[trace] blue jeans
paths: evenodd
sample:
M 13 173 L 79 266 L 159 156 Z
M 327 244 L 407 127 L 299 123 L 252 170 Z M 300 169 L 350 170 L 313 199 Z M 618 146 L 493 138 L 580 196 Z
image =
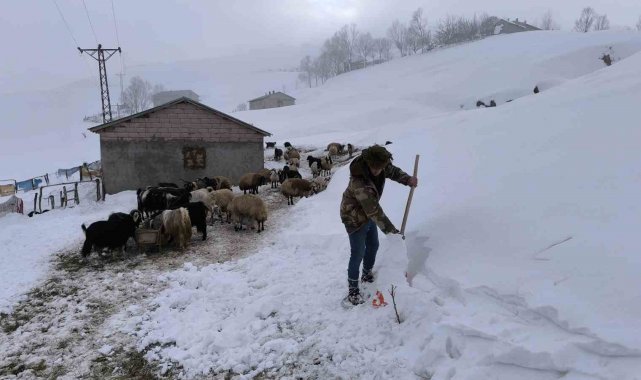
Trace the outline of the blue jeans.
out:
M 351 254 L 348 266 L 348 282 L 350 288 L 358 288 L 359 276 L 360 263 L 363 262 L 363 271 L 371 271 L 374 265 L 377 251 L 379 247 L 378 235 L 378 231 L 376 223 L 370 219 L 367 223 L 358 230 L 349 235 Z

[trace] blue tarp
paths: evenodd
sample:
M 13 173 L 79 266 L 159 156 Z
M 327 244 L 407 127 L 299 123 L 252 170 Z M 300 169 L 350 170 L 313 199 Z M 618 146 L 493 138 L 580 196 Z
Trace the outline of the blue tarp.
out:
M 43 178 L 35 178 L 33 179 L 27 180 L 25 181 L 17 182 L 17 188 L 18 190 L 27 191 L 34 189 L 34 184 L 37 189 L 42 182 L 43 182 Z

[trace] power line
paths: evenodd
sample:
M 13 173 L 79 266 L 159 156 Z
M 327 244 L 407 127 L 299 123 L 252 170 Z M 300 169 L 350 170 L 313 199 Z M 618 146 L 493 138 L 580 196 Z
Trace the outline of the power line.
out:
M 73 34 L 71 29 L 69 25 L 63 15 L 62 12 L 57 3 L 56 0 L 52 0 L 56 7 L 60 16 L 62 19 L 70 35 L 74 42 L 76 47 L 79 46 L 79 45 Z
M 118 46 L 121 46 L 119 40 L 119 36 L 115 13 L 114 4 L 113 0 L 111 0 L 112 12 L 114 22 L 116 37 Z
M 83 5 L 89 22 L 90 26 L 96 42 L 96 44 L 98 44 L 98 40 L 92 23 L 90 18 L 88 10 L 86 5 L 85 0 L 82 0 Z
M 119 52 L 119 56 L 120 66 L 121 69 L 119 74 L 116 74 L 119 76 L 120 82 L 120 99 L 122 102 L 124 88 L 123 87 L 123 82 L 125 74 L 124 71 L 124 64 L 122 54 L 123 53 Z M 112 0 L 111 1 L 112 12 L 114 24 L 117 42 L 117 45 L 120 47 L 118 27 L 117 24 L 115 12 L 114 1 Z
M 58 12 L 69 33 L 69 34 L 73 41 L 76 48 L 79 45 L 73 34 L 73 33 L 60 8 L 56 1 L 57 0 L 52 0 L 57 9 Z M 82 61 L 90 76 L 92 76 L 92 71 L 90 67 L 88 62 L 81 56 L 80 58 Z

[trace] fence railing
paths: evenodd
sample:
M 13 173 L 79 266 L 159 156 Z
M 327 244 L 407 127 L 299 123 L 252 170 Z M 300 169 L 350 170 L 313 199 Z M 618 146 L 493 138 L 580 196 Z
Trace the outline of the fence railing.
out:
M 74 204 L 76 205 L 80 204 L 80 195 L 78 191 L 78 186 L 82 182 L 78 181 L 76 182 L 70 182 L 48 185 L 40 187 L 38 192 L 34 195 L 34 203 L 33 210 L 42 213 L 42 203 L 43 199 L 47 199 L 51 210 L 56 207 L 56 195 L 59 195 L 59 207 L 65 208 L 69 205 L 69 200 L 73 200 Z M 99 177 L 92 181 L 96 183 L 96 201 L 104 200 L 105 196 L 103 183 Z M 46 194 L 44 193 L 44 189 L 56 187 L 57 189 Z M 70 185 L 70 189 L 66 187 Z

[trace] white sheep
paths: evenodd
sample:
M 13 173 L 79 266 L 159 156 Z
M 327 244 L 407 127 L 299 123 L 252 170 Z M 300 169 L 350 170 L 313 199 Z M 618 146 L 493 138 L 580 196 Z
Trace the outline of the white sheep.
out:
M 279 184 L 279 175 L 276 169 L 271 169 L 270 175 L 271 187 L 272 188 L 277 188 Z
M 234 195 L 232 191 L 228 189 L 221 189 L 213 192 L 213 196 L 216 207 L 217 205 L 218 212 L 222 222 L 224 222 L 222 215 L 226 215 L 226 220 L 229 224 L 230 220 L 230 215 L 228 209 L 229 205 L 233 199 Z
M 324 175 L 331 175 L 331 171 L 333 164 L 331 157 L 325 157 L 321 158 L 321 174 Z
M 315 191 L 318 192 L 322 191 L 326 189 L 331 179 L 331 177 L 316 177 L 312 179 L 312 182 L 315 187 Z
M 311 166 L 310 167 L 312 174 L 314 178 L 319 176 L 321 172 L 321 170 L 319 167 L 318 162 L 313 162 Z
M 192 232 L 192 227 L 187 208 L 180 208 L 173 210 L 165 210 L 162 214 L 162 221 L 161 234 L 165 243 L 170 239 L 168 238 L 173 238 L 177 246 L 182 249 L 186 248 L 191 238 Z
M 257 225 L 257 232 L 259 233 L 264 230 L 264 222 L 267 218 L 267 209 L 265 204 L 261 198 L 257 196 L 249 194 L 244 194 L 236 197 L 232 200 L 229 206 L 229 210 L 234 221 L 234 227 L 235 231 L 241 231 L 243 224 L 248 225 L 253 227 L 255 221 Z

